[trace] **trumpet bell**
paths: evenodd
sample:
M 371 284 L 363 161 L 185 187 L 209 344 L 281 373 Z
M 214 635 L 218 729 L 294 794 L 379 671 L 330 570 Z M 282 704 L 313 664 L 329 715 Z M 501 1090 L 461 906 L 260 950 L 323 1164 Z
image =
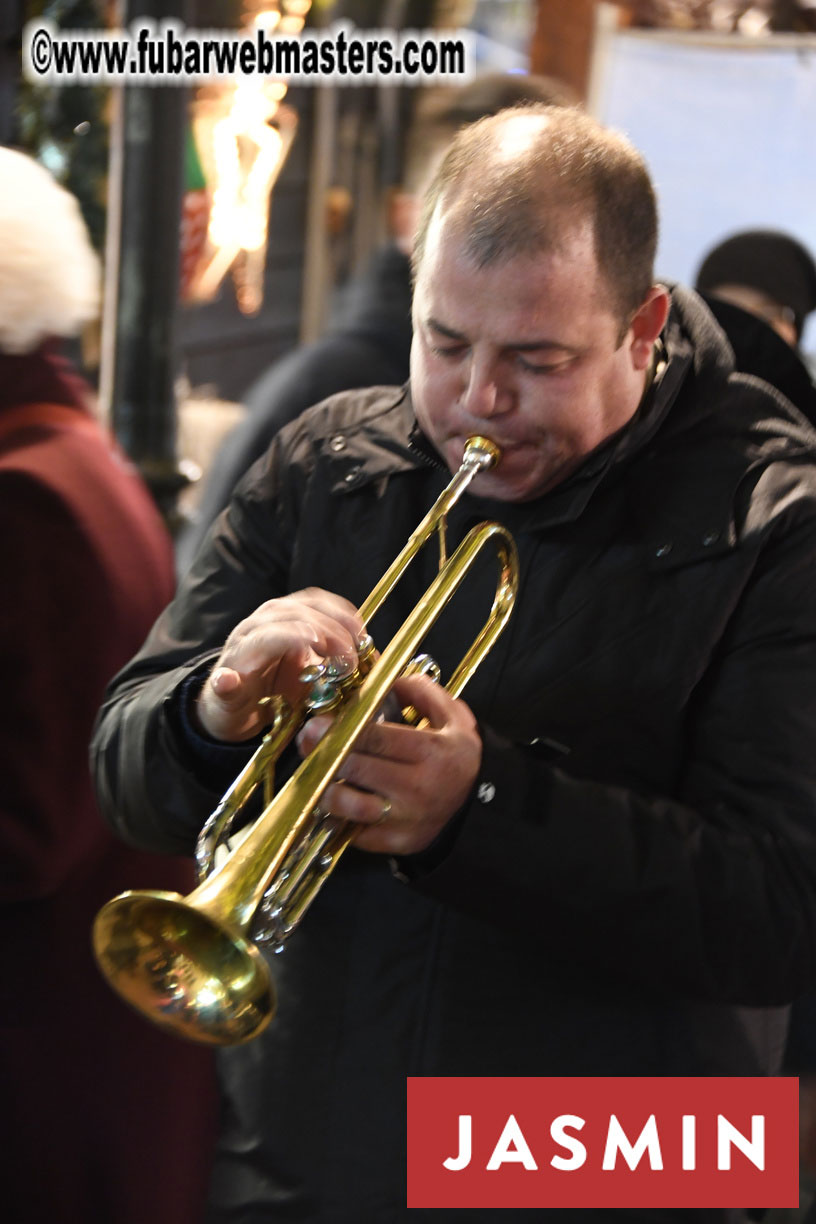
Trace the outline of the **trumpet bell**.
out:
M 276 993 L 267 962 L 258 948 L 241 934 L 189 905 L 179 894 L 157 891 L 126 892 L 108 902 L 97 915 L 92 933 L 96 958 L 113 988 L 134 1008 L 150 1015 L 157 1025 L 188 1039 L 211 1045 L 240 1044 L 258 1035 L 268 1024 L 276 1011 Z

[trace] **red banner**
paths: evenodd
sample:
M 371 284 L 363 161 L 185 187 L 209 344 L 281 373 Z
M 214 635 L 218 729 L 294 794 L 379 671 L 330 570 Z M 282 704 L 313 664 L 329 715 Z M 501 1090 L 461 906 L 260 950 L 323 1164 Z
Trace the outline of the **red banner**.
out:
M 798 1207 L 798 1080 L 794 1078 L 712 1077 L 680 1078 L 408 1078 L 408 1208 L 545 1207 L 576 1208 L 789 1208 Z

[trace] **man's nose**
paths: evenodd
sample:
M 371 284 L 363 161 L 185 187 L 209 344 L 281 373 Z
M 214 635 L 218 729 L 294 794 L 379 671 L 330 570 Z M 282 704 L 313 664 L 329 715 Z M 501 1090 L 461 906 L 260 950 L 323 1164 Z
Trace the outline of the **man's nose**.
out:
M 497 376 L 497 371 L 491 366 L 475 360 L 470 365 L 468 382 L 463 398 L 463 404 L 467 412 L 474 417 L 487 419 L 508 410 L 509 402 L 508 392 Z

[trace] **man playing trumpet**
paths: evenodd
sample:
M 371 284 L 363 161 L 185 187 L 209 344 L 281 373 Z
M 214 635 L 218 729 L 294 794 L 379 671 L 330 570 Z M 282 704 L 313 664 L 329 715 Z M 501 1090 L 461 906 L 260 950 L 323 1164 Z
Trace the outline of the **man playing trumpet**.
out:
M 368 627 L 356 610 L 460 462 L 467 438 L 485 435 L 502 453 L 446 516 L 452 546 L 487 515 L 511 531 L 519 551 L 520 587 L 512 621 L 459 700 L 421 676 L 400 680 L 397 693 L 426 723 L 374 722 L 360 736 L 320 807 L 357 827 L 355 841 L 276 964 L 279 1016 L 255 1042 L 222 1053 L 225 1116 L 208 1220 L 379 1223 L 404 1218 L 406 1075 L 747 1075 L 774 1072 L 789 1000 L 816 977 L 816 547 L 814 438 L 794 409 L 767 385 L 735 374 L 729 345 L 696 295 L 653 283 L 657 209 L 647 171 L 630 144 L 577 111 L 532 107 L 483 120 L 458 135 L 430 186 L 416 243 L 411 384 L 340 394 L 288 426 L 240 486 L 143 650 L 111 687 L 93 750 L 102 804 L 125 837 L 161 850 L 190 850 L 207 815 L 259 739 L 279 698 L 298 701 L 303 667 L 332 656 L 354 660 L 364 628 L 385 645 L 432 578 L 438 561 L 427 548 Z M 481 621 L 495 579 L 480 569 L 432 630 L 428 646 L 447 677 Z M 332 716 L 306 723 L 298 747 L 310 754 Z

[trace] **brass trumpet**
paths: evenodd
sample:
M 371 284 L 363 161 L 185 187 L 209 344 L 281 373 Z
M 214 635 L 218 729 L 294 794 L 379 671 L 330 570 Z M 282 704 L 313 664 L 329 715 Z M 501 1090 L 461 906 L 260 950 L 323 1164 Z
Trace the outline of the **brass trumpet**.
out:
M 280 951 L 355 835 L 355 826 L 322 813 L 319 802 L 362 732 L 376 717 L 397 678 L 423 665 L 413 662 L 417 648 L 487 542 L 495 543 L 500 572 L 490 614 L 445 687 L 457 697 L 504 627 L 511 612 L 518 584 L 517 554 L 512 536 L 498 523 L 486 522 L 473 527 L 450 558 L 446 548 L 446 515 L 476 475 L 499 462 L 500 450 L 486 438 L 472 437 L 466 443 L 462 465 L 359 610 L 366 624 L 394 587 L 413 558 L 435 532 L 439 539 L 439 572 L 378 660 L 370 640 L 360 646 L 358 667 L 348 676 L 330 663 L 310 671 L 311 695 L 294 709 L 278 704 L 270 731 L 205 824 L 195 850 L 200 883 L 186 898 L 162 891 L 128 891 L 108 902 L 97 915 L 93 930 L 94 951 L 103 975 L 123 998 L 157 1025 L 198 1042 L 214 1045 L 240 1044 L 258 1035 L 275 1015 L 276 997 L 271 971 L 258 943 Z M 276 795 L 272 793 L 274 764 L 310 712 L 339 708 L 330 730 Z M 262 795 L 264 810 L 236 846 L 228 846 L 234 820 L 252 798 Z

